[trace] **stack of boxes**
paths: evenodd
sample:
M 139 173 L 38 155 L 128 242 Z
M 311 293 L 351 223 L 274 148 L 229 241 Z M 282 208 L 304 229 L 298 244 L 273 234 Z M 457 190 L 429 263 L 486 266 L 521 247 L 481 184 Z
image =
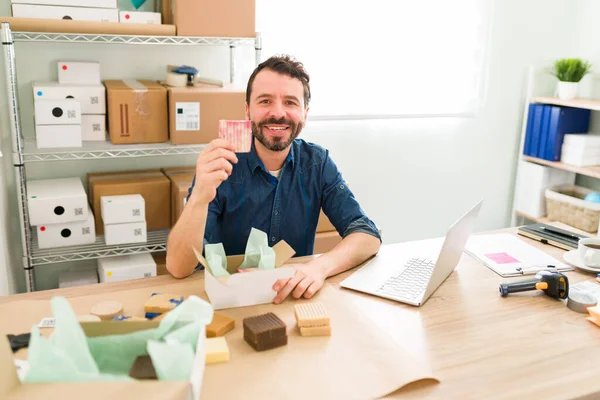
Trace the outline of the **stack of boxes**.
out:
M 581 135 L 577 134 L 568 134 L 564 136 L 564 141 L 562 147 L 561 162 L 572 165 L 582 167 L 600 165 L 600 135 L 596 134 Z
M 36 180 L 27 182 L 28 210 L 30 226 L 35 227 L 38 240 L 38 245 L 40 249 L 66 246 L 79 245 L 95 243 L 96 238 L 94 217 L 89 207 L 85 191 L 79 178 L 62 178 L 64 179 Z
M 141 234 L 145 241 L 146 230 L 168 229 L 171 225 L 171 187 L 169 179 L 159 170 L 144 170 L 140 171 L 127 171 L 103 173 L 88 173 L 88 187 L 90 202 L 96 218 L 96 234 L 105 234 L 106 244 L 128 243 L 133 239 L 139 239 Z M 108 196 L 119 196 L 120 200 L 109 203 L 105 198 L 104 205 L 102 199 Z M 109 211 L 104 211 L 104 217 L 108 219 L 103 221 L 103 207 L 116 206 L 115 214 Z M 113 227 L 113 223 L 120 223 L 120 227 Z M 142 206 L 144 211 L 135 211 Z M 145 225 L 143 232 L 138 231 Z M 105 221 L 111 221 L 108 225 Z
M 117 0 L 12 0 L 12 17 L 35 18 L 84 21 L 119 22 L 119 13 L 117 7 Z
M 38 148 L 49 148 L 82 147 L 82 141 L 104 141 L 106 137 L 106 118 L 105 89 L 100 80 L 100 68 L 98 63 L 92 62 L 71 62 L 59 61 L 58 65 L 58 82 L 33 82 L 33 93 L 35 106 L 36 138 Z
M 145 243 L 147 240 L 147 228 L 145 216 L 145 205 L 144 198 L 139 194 L 132 195 L 100 196 L 101 208 L 101 214 L 104 227 L 105 244 L 109 245 L 114 245 L 132 243 Z

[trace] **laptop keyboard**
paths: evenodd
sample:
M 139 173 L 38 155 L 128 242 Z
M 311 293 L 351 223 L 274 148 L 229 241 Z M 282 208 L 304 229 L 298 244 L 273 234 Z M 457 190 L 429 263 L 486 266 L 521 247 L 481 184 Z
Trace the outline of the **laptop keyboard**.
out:
M 421 258 L 411 258 L 405 263 L 406 267 L 400 274 L 388 278 L 378 290 L 377 288 L 377 293 L 383 294 L 388 296 L 412 300 L 421 294 L 426 288 L 431 276 L 435 263 L 434 261 Z

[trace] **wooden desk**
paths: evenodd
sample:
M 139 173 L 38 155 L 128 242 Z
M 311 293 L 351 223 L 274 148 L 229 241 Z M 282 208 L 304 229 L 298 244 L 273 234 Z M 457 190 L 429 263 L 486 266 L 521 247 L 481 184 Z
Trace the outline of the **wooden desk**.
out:
M 564 301 L 551 299 L 540 292 L 527 292 L 503 298 L 498 295 L 498 284 L 506 280 L 465 254 L 456 270 L 422 307 L 415 307 L 353 292 L 356 304 L 362 311 L 369 313 L 380 327 L 389 332 L 400 345 L 413 356 L 431 366 L 441 383 L 419 382 L 409 385 L 388 398 L 431 398 L 454 399 L 529 398 L 560 399 L 581 397 L 600 398 L 600 370 L 597 365 L 600 358 L 600 329 L 585 319 L 586 315 L 570 311 Z M 80 298 L 90 305 L 106 297 L 113 299 L 129 289 L 146 288 L 149 293 L 158 290 L 172 291 L 184 295 L 194 294 L 203 296 L 203 273 L 196 273 L 182 281 L 165 276 L 143 280 L 31 293 L 0 298 L 0 303 L 17 300 L 47 299 L 55 295 Z M 519 236 L 528 243 L 546 251 L 557 259 L 562 259 L 562 250 Z M 595 279 L 594 275 L 575 271 L 567 273 L 571 283 Z M 328 280 L 336 287 L 351 272 L 346 272 Z M 499 231 L 516 234 L 516 228 Z M 311 257 L 296 260 L 305 261 Z

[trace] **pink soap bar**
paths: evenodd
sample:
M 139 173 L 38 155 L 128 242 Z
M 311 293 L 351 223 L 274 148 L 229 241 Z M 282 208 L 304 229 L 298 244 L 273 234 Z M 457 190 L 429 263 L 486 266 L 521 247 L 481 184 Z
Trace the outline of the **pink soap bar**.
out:
M 247 120 L 219 120 L 219 137 L 228 140 L 235 148 L 235 152 L 249 152 L 251 148 L 252 138 L 251 121 Z

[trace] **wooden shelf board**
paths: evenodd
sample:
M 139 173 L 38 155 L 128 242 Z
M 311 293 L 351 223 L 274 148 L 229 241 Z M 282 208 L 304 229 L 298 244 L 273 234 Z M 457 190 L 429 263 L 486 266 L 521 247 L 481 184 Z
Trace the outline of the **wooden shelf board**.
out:
M 600 166 L 580 167 L 559 162 L 555 162 L 542 159 L 534 157 L 522 155 L 523 160 L 547 166 L 554 168 L 560 169 L 595 178 L 600 179 Z

